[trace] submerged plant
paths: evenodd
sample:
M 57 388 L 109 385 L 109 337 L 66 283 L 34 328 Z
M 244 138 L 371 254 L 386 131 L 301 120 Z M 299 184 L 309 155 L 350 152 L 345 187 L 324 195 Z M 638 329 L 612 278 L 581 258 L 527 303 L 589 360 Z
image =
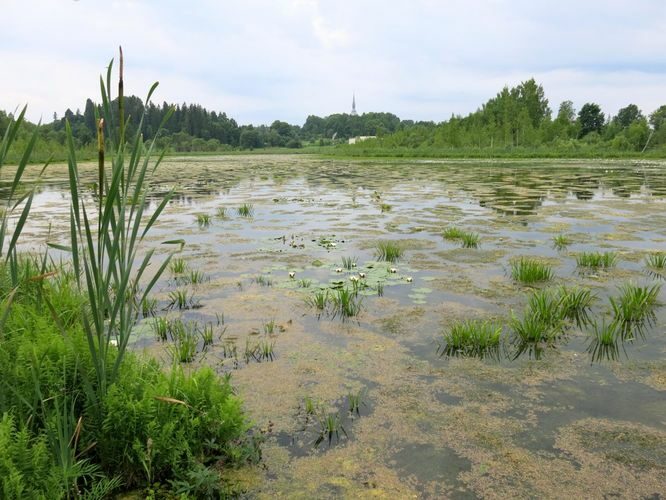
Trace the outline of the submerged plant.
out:
M 554 276 L 551 266 L 541 261 L 535 259 L 524 257 L 519 258 L 519 259 L 511 261 L 511 275 L 514 280 L 527 284 L 537 283 L 551 280 Z
M 563 250 L 567 248 L 571 243 L 571 241 L 569 237 L 563 234 L 559 234 L 553 237 L 553 247 L 558 250 Z
M 455 322 L 448 331 L 442 335 L 442 342 L 437 350 L 442 355 L 457 355 L 459 354 L 483 357 L 488 352 L 499 348 L 501 335 L 502 331 L 502 327 L 489 321 L 477 320 L 465 320 Z
M 615 266 L 618 258 L 616 252 L 583 252 L 576 257 L 577 266 L 586 268 L 597 269 L 601 268 L 608 269 Z
M 375 246 L 375 254 L 378 259 L 382 261 L 392 262 L 396 262 L 403 256 L 404 250 L 401 244 L 395 241 L 386 240 L 377 242 Z
M 254 213 L 254 208 L 252 204 L 248 203 L 244 203 L 238 207 L 237 210 L 238 215 L 242 217 L 252 217 Z

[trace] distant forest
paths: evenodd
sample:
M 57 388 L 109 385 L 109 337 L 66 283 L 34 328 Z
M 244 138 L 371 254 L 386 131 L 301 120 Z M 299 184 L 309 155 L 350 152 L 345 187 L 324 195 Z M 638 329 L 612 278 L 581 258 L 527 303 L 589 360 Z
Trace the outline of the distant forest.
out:
M 666 153 L 666 104 L 646 115 L 635 104 L 628 104 L 614 116 L 606 115 L 597 103 L 586 103 L 577 111 L 570 100 L 562 102 L 554 114 L 541 86 L 531 79 L 513 88 L 505 87 L 476 111 L 465 116 L 454 115 L 441 123 L 404 120 L 389 112 L 370 112 L 356 116 L 344 113 L 322 117 L 309 115 L 302 127 L 277 120 L 269 125 L 240 125 L 223 112 L 210 111 L 197 104 L 148 104 L 142 132 L 146 138 L 152 137 L 166 113 L 173 107 L 175 111 L 158 139 L 159 145 L 173 152 L 212 152 L 274 148 L 324 147 L 325 151 L 356 155 L 409 154 L 430 156 L 525 153 L 548 156 L 568 155 L 574 157 L 578 153 L 600 152 L 624 154 L 646 151 L 656 154 Z M 79 149 L 94 153 L 96 104 L 88 98 L 82 110 L 66 110 L 61 117 L 54 114 L 52 122 L 40 124 L 40 140 L 36 148 L 37 156 L 44 157 L 53 152 L 56 157 L 64 156 L 65 122 L 69 120 Z M 127 132 L 134 133 L 145 104 L 136 95 L 125 99 L 126 113 L 130 118 Z M 345 146 L 349 137 L 372 136 L 377 137 L 353 146 Z M 0 111 L 0 135 L 4 132 L 11 117 L 9 113 Z M 25 131 L 25 141 L 31 128 L 39 125 L 31 124 Z M 16 144 L 17 150 L 22 147 L 20 139 Z

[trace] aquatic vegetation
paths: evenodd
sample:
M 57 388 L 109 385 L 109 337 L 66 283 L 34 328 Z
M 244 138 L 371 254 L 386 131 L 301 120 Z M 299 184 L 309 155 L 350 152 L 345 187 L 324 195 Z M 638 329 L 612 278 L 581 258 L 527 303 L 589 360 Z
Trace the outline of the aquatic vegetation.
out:
M 298 280 L 298 287 L 301 288 L 310 288 L 312 284 L 312 280 L 308 279 L 302 279 Z
M 380 298 L 381 297 L 384 295 L 384 283 L 378 281 L 376 286 L 377 294 Z
M 202 271 L 196 270 L 190 270 L 186 277 L 186 281 L 192 284 L 199 284 L 203 283 L 207 280 L 205 275 Z
M 335 290 L 331 297 L 331 301 L 334 309 L 334 315 L 340 315 L 343 319 L 358 316 L 362 308 L 362 301 L 358 296 L 358 294 L 348 288 L 342 288 Z
M 550 289 L 544 289 L 533 292 L 529 299 L 527 308 L 530 314 L 534 316 L 539 321 L 547 325 L 555 327 L 560 327 L 563 319 L 563 311 L 561 307 L 561 299 L 553 293 Z
M 153 318 L 151 325 L 153 331 L 158 338 L 163 341 L 167 341 L 170 330 L 170 322 L 168 318 L 161 316 Z
M 643 287 L 629 283 L 619 287 L 620 297 L 610 297 L 610 302 L 614 317 L 618 321 L 622 323 L 638 323 L 650 318 L 654 309 L 657 305 L 657 298 L 662 285 L 647 286 Z
M 357 263 L 357 257 L 342 257 L 342 266 L 344 269 L 351 270 L 356 267 Z
M 244 203 L 238 207 L 237 210 L 238 215 L 242 217 L 246 217 L 248 218 L 253 216 L 254 212 L 254 207 L 252 204 L 248 203 Z
M 658 252 L 656 253 L 652 253 L 647 256 L 645 260 L 646 264 L 649 268 L 655 269 L 662 270 L 666 269 L 666 253 Z
M 304 400 L 304 409 L 306 416 L 311 416 L 316 414 L 318 406 L 317 402 L 310 397 L 308 395 Z
M 577 266 L 580 267 L 595 269 L 608 269 L 613 267 L 617 264 L 618 257 L 616 253 L 611 251 L 607 252 L 583 252 L 577 255 L 576 258 Z
M 157 299 L 150 297 L 144 297 L 141 302 L 140 307 L 141 305 L 141 313 L 144 318 L 150 316 L 154 316 L 156 312 L 157 306 Z
M 189 293 L 187 289 L 179 289 L 169 292 L 168 296 L 169 302 L 168 308 L 176 308 L 181 310 L 186 309 L 195 309 L 201 306 L 199 302 L 195 297 L 193 293 Z
M 260 275 L 256 277 L 255 276 L 254 281 L 261 286 L 269 287 L 273 286 L 274 283 L 272 278 L 267 276 L 261 275 Z
M 439 355 L 464 355 L 484 357 L 488 352 L 499 348 L 502 331 L 502 326 L 485 320 L 465 320 L 461 321 L 456 321 L 446 332 L 442 334 L 442 341 L 438 348 Z
M 338 442 L 339 441 L 341 432 L 347 437 L 347 433 L 342 425 L 340 417 L 337 413 L 330 413 L 320 418 L 320 432 L 318 437 L 314 444 L 315 448 L 319 446 L 324 440 L 328 439 L 328 445 L 330 446 L 334 436 Z
M 619 359 L 620 355 L 620 345 L 622 345 L 623 335 L 623 329 L 616 320 L 608 322 L 608 324 L 605 319 L 600 323 L 596 321 L 592 323 L 592 330 L 589 334 L 590 340 L 586 351 L 590 354 L 592 362 L 598 362 L 604 360 L 610 360 L 615 361 Z
M 182 258 L 173 258 L 169 265 L 170 272 L 174 275 L 179 275 L 184 274 L 187 269 L 187 262 Z
M 385 240 L 376 243 L 375 248 L 375 254 L 378 260 L 390 262 L 396 262 L 404 255 L 404 250 L 400 243 L 395 241 Z
M 460 239 L 461 243 L 464 248 L 478 248 L 480 239 L 480 235 L 478 233 L 468 232 L 464 232 Z
M 218 207 L 216 210 L 216 215 L 217 217 L 222 219 L 227 218 L 226 207 L 222 206 L 223 207 Z
M 201 213 L 203 214 L 196 214 L 196 216 L 197 224 L 202 228 L 207 227 L 210 225 L 211 221 L 211 217 L 209 214 L 205 214 Z
M 177 334 L 175 335 L 173 344 L 167 347 L 167 351 L 174 362 L 187 363 L 193 361 L 197 353 L 198 338 L 194 330 L 188 327 L 181 329 L 176 329 Z
M 541 261 L 532 258 L 522 257 L 511 261 L 511 275 L 514 280 L 526 284 L 532 284 L 551 280 L 554 276 L 554 274 L 551 266 Z
M 563 234 L 559 234 L 553 237 L 553 247 L 558 250 L 563 250 L 567 248 L 571 243 L 571 241 L 569 237 Z
M 275 343 L 274 341 L 269 341 L 264 339 L 259 342 L 256 347 L 254 354 L 255 359 L 259 362 L 263 360 L 273 361 L 275 359 L 275 355 L 274 351 Z
M 560 325 L 551 323 L 544 320 L 538 313 L 529 309 L 524 312 L 522 319 L 512 314 L 509 324 L 517 340 L 521 343 L 528 343 L 551 342 L 559 336 L 560 332 Z
M 349 414 L 353 414 L 360 415 L 360 406 L 363 405 L 365 406 L 365 402 L 363 401 L 364 393 L 363 389 L 357 391 L 348 393 L 347 398 Z
M 391 211 L 392 207 L 390 204 L 385 203 L 381 203 L 380 205 L 380 209 L 382 213 L 383 213 Z
M 329 299 L 329 295 L 328 290 L 320 290 L 309 296 L 306 299 L 306 304 L 320 311 L 324 311 L 326 309 Z
M 271 320 L 263 324 L 262 327 L 263 333 L 266 335 L 272 335 L 276 334 L 278 330 L 278 326 L 275 320 L 276 319 L 271 319 Z
M 578 287 L 569 288 L 562 286 L 558 289 L 559 301 L 559 306 L 561 310 L 563 318 L 574 322 L 579 326 L 590 322 L 589 312 L 594 301 L 595 297 L 590 290 Z
M 212 323 L 206 323 L 201 331 L 201 335 L 203 343 L 203 347 L 205 348 L 209 346 L 213 345 L 214 339 L 214 329 Z
M 455 227 L 448 227 L 443 231 L 442 235 L 444 239 L 451 240 L 460 240 L 465 234 L 465 232 L 459 228 Z

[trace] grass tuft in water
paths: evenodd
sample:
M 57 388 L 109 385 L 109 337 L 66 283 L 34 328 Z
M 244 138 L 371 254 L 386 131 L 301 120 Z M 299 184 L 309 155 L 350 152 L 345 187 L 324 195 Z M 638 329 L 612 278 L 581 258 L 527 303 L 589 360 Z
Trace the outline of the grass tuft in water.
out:
M 342 257 L 342 266 L 344 269 L 351 270 L 355 268 L 357 264 L 357 257 Z
M 180 310 L 189 309 L 195 309 L 201 306 L 199 302 L 192 293 L 185 289 L 179 289 L 169 292 L 168 297 L 170 302 L 168 306 L 170 308 L 176 308 Z
M 209 214 L 205 214 L 201 213 L 203 214 L 196 214 L 196 219 L 199 226 L 199 227 L 204 228 L 209 226 L 211 222 L 211 217 Z
M 530 296 L 527 309 L 529 314 L 533 315 L 537 320 L 547 325 L 554 327 L 560 327 L 563 319 L 563 312 L 561 305 L 560 297 L 556 296 L 550 289 L 543 289 L 535 292 Z
M 309 296 L 306 300 L 306 304 L 320 311 L 324 311 L 326 308 L 329 301 L 329 295 L 328 290 L 320 290 Z
M 170 330 L 173 340 L 173 344 L 169 346 L 167 350 L 175 362 L 188 363 L 194 360 L 197 352 L 198 337 L 196 324 L 192 323 L 185 323 L 181 320 L 174 320 L 170 326 Z
M 170 321 L 165 317 L 160 316 L 153 318 L 151 325 L 152 329 L 155 334 L 160 340 L 164 341 L 168 340 L 168 336 L 170 331 Z
M 336 290 L 333 294 L 331 298 L 334 310 L 334 315 L 338 315 L 344 319 L 346 318 L 355 317 L 361 312 L 362 306 L 362 301 L 356 292 L 345 287 Z
M 460 239 L 461 243 L 464 248 L 478 248 L 479 245 L 480 237 L 478 233 L 469 232 L 465 232 Z
M 623 329 L 616 320 L 607 323 L 605 319 L 600 323 L 596 321 L 592 324 L 592 330 L 588 334 L 590 339 L 587 350 L 591 357 L 592 362 L 598 362 L 606 359 L 614 361 L 618 360 L 620 352 L 619 347 L 621 343 L 623 335 Z
M 618 258 L 617 254 L 614 252 L 583 252 L 576 256 L 577 267 L 596 269 L 610 269 L 616 265 Z
M 666 269 L 666 253 L 659 252 L 653 253 L 648 255 L 645 260 L 646 264 L 649 268 L 661 270 Z
M 619 287 L 620 297 L 610 297 L 610 302 L 614 317 L 618 321 L 622 323 L 640 323 L 654 315 L 653 309 L 658 305 L 657 298 L 662 285 L 647 286 L 643 287 L 629 283 Z
M 447 240 L 460 240 L 463 236 L 465 233 L 462 229 L 455 227 L 449 227 L 444 230 L 442 234 L 443 238 Z
M 334 436 L 338 442 L 339 440 L 341 431 L 347 438 L 347 433 L 342 425 L 340 417 L 337 413 L 330 413 L 320 417 L 320 433 L 314 444 L 315 448 L 319 446 L 324 440 L 328 439 L 328 444 L 330 447 Z
M 298 280 L 297 284 L 299 288 L 310 288 L 312 284 L 312 280 L 308 279 L 302 279 Z
M 271 319 L 271 320 L 263 324 L 262 327 L 263 333 L 266 335 L 272 335 L 276 334 L 279 328 L 275 320 L 276 319 Z
M 390 262 L 396 262 L 402 257 L 404 253 L 404 249 L 399 243 L 395 241 L 386 240 L 384 241 L 379 241 L 375 246 L 375 254 L 378 260 Z
M 248 203 L 244 203 L 238 207 L 237 210 L 238 215 L 242 217 L 252 217 L 254 213 L 254 208 L 252 204 Z
M 353 414 L 360 415 L 360 406 L 363 405 L 365 406 L 365 402 L 363 401 L 364 391 L 360 390 L 356 392 L 350 392 L 347 396 L 349 414 Z
M 187 269 L 187 262 L 182 258 L 173 258 L 168 266 L 170 270 L 173 275 L 180 275 L 185 273 Z
M 521 319 L 512 314 L 510 322 L 510 326 L 519 343 L 526 344 L 544 342 L 551 342 L 560 334 L 559 325 L 555 325 L 546 321 L 538 314 L 528 309 Z
M 206 323 L 201 331 L 201 335 L 203 343 L 203 347 L 206 348 L 209 346 L 213 345 L 214 339 L 214 329 L 212 323 Z
M 550 265 L 535 259 L 524 257 L 511 261 L 511 272 L 512 278 L 516 281 L 528 284 L 543 282 L 553 279 L 554 274 Z
M 145 296 L 141 301 L 141 313 L 144 318 L 155 315 L 157 308 L 157 299 L 150 297 Z
M 458 355 L 483 357 L 488 352 L 499 348 L 501 335 L 502 331 L 502 327 L 489 321 L 479 320 L 465 320 L 455 322 L 448 331 L 444 333 L 438 351 L 442 355 Z
M 380 209 L 382 213 L 383 213 L 391 211 L 392 207 L 390 204 L 385 203 L 381 203 L 380 205 Z
M 559 234 L 555 236 L 554 236 L 552 240 L 553 242 L 553 247 L 558 250 L 563 250 L 567 248 L 571 243 L 571 239 L 567 236 L 563 234 Z
M 226 209 L 226 207 L 218 207 L 216 210 L 216 216 L 221 219 L 223 219 L 227 218 Z
M 590 322 L 589 312 L 596 297 L 589 291 L 591 290 L 577 287 L 569 288 L 563 286 L 558 289 L 559 301 L 559 306 L 562 312 L 563 318 L 575 322 L 579 327 Z
M 254 281 L 261 286 L 269 287 L 273 286 L 273 282 L 272 278 L 262 275 L 260 275 L 256 277 L 255 276 Z

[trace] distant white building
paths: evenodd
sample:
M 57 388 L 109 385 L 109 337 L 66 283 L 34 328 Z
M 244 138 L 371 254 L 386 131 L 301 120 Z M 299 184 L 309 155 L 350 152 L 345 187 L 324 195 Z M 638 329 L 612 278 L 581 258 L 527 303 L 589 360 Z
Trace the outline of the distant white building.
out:
M 376 136 L 357 136 L 348 139 L 348 144 L 356 144 L 357 142 L 361 142 L 370 139 L 375 139 L 378 137 Z

